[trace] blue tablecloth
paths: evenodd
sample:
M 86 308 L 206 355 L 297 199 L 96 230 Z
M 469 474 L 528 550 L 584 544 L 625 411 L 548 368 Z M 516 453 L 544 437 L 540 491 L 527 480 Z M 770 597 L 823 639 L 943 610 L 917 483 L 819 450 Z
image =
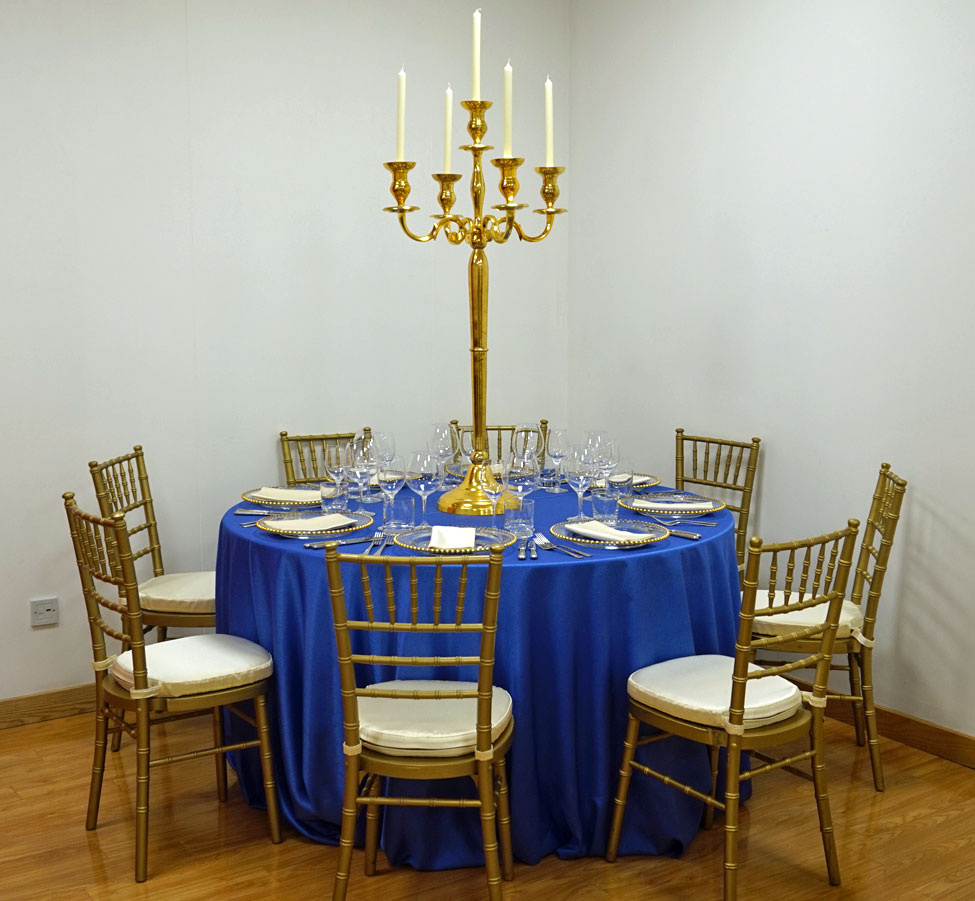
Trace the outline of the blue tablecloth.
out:
M 516 561 L 514 547 L 505 553 L 494 681 L 513 696 L 516 730 L 509 765 L 515 857 L 530 864 L 553 852 L 567 858 L 603 854 L 608 833 L 626 718 L 626 679 L 633 670 L 654 662 L 697 653 L 733 653 L 740 600 L 731 513 L 714 513 L 717 528 L 700 528 L 700 542 L 673 537 L 638 550 L 593 550 L 591 560 L 573 560 L 559 553 L 539 551 L 539 560 Z M 306 837 L 337 843 L 343 775 L 341 712 L 333 628 L 322 552 L 303 548 L 303 542 L 247 528 L 231 509 L 221 520 L 217 559 L 217 621 L 219 631 L 244 636 L 265 646 L 274 657 L 271 709 L 277 779 L 283 816 Z M 483 864 L 478 817 L 466 809 L 393 808 L 385 809 L 381 844 L 392 862 L 434 869 Z M 653 780 L 637 777 L 631 787 L 619 853 L 680 853 L 699 828 L 703 804 Z M 706 790 L 709 783 L 705 749 L 678 738 L 644 748 L 640 757 Z M 544 529 L 576 512 L 576 495 L 535 492 L 535 526 Z M 263 801 L 257 756 L 247 752 L 234 761 L 246 798 L 257 806 Z M 434 523 L 488 524 L 488 519 L 437 514 L 433 496 L 429 517 Z M 469 597 L 479 589 L 472 573 Z

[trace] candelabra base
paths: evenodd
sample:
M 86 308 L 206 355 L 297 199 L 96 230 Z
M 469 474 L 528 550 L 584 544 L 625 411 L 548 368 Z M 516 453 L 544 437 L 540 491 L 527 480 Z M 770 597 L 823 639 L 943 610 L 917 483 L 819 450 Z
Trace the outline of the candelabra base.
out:
M 460 485 L 442 495 L 437 505 L 439 511 L 453 514 L 477 516 L 488 516 L 494 513 L 494 501 L 482 487 L 486 484 L 496 484 L 496 480 L 491 470 L 490 463 L 472 463 Z M 518 498 L 507 492 L 498 498 L 497 511 L 500 515 L 504 510 L 518 507 Z

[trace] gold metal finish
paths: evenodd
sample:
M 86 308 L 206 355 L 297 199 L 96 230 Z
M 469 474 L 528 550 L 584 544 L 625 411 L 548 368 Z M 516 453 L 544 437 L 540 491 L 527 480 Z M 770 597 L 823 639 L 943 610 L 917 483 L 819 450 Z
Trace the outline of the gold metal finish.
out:
M 737 895 L 740 782 L 780 768 L 812 779 L 829 881 L 833 886 L 841 883 L 826 780 L 823 725 L 830 663 L 859 523 L 851 518 L 844 530 L 805 540 L 766 545 L 756 536 L 750 540 L 729 695 L 728 713 L 723 726 L 699 721 L 690 708 L 678 707 L 684 716 L 663 710 L 630 696 L 628 700 L 628 723 L 606 856 L 610 862 L 616 859 L 631 776 L 634 771 L 653 777 L 724 813 L 724 900 L 733 901 Z M 757 609 L 760 569 L 768 574 L 768 595 L 763 584 L 760 597 L 763 603 L 780 589 L 791 599 L 785 610 L 818 608 L 815 624 L 802 632 L 813 646 L 807 658 L 767 669 L 750 667 L 756 650 L 781 645 L 787 636 L 755 638 L 752 634 L 754 617 L 769 615 L 770 608 Z M 815 668 L 814 686 L 803 707 L 789 717 L 768 724 L 750 725 L 745 719 L 748 683 L 765 678 L 784 675 L 807 666 Z M 637 748 L 675 735 L 706 745 L 711 753 L 711 789 L 708 794 L 655 770 L 634 759 Z M 764 755 L 763 750 L 785 745 L 806 738 L 810 750 L 775 760 Z M 725 791 L 721 798 L 716 794 L 717 751 L 726 749 Z M 742 752 L 770 762 L 742 772 Z M 641 722 L 653 727 L 655 733 L 642 739 L 638 736 Z M 794 763 L 809 762 L 810 774 L 794 769 Z
M 146 544 L 133 552 L 133 564 L 145 556 L 150 557 L 153 577 L 165 575 L 160 539 L 142 446 L 135 445 L 132 452 L 103 462 L 89 461 L 89 468 L 101 516 L 108 519 L 118 512 L 128 518 L 133 514 L 140 515 L 142 521 L 133 523 L 126 531 L 130 538 Z M 168 626 L 210 628 L 215 626 L 215 597 L 212 607 L 204 611 L 182 612 L 172 609 L 158 610 L 142 608 L 143 625 L 156 627 L 159 640 L 165 640 Z M 178 598 L 170 598 L 171 602 L 178 602 Z
M 727 502 L 727 508 L 736 514 L 736 551 L 740 571 L 744 565 L 748 522 L 760 447 L 760 438 L 754 437 L 748 442 L 700 436 L 685 435 L 683 428 L 676 428 L 675 486 L 679 491 L 693 485 L 709 486 L 737 497 L 737 503 Z
M 479 809 L 489 895 L 492 901 L 502 901 L 501 881 L 514 878 L 505 756 L 513 740 L 514 722 L 510 721 L 497 738 L 492 738 L 493 677 L 503 549 L 494 545 L 488 555 L 452 557 L 375 557 L 339 554 L 335 543 L 327 545 L 325 560 L 335 631 L 341 690 L 345 774 L 339 851 L 332 896 L 337 901 L 346 899 L 357 818 L 361 807 L 366 807 L 365 873 L 375 873 L 378 832 L 377 808 L 383 806 L 473 807 Z M 360 732 L 360 698 L 389 698 L 403 702 L 448 701 L 463 698 L 474 699 L 474 748 L 456 748 L 454 756 L 438 756 L 418 750 L 413 756 L 399 756 L 394 748 L 363 742 Z M 398 685 L 362 686 L 357 678 L 356 663 L 402 667 L 416 666 L 477 667 L 476 681 L 449 683 L 435 692 Z M 448 654 L 456 654 L 455 640 L 466 634 L 468 648 L 480 636 L 478 655 L 418 657 L 406 653 L 375 655 L 353 652 L 352 632 L 367 633 L 354 643 L 360 649 L 377 632 L 376 644 L 383 650 L 394 646 L 383 639 L 403 638 L 403 633 L 424 632 Z M 476 784 L 476 799 L 392 797 L 383 795 L 381 782 L 387 778 L 435 780 L 468 776 Z M 469 565 L 487 564 L 482 612 L 477 616 L 478 603 L 466 604 Z M 349 621 L 343 572 L 350 582 L 358 573 L 366 619 Z M 446 584 L 457 584 L 453 602 L 447 595 Z M 382 595 L 374 600 L 372 587 L 383 585 Z M 458 574 L 455 581 L 445 578 L 449 569 Z M 408 569 L 403 578 L 394 578 L 394 571 Z
M 97 517 L 79 510 L 72 491 L 63 495 L 89 626 L 96 688 L 94 761 L 92 766 L 86 826 L 89 831 L 96 829 L 104 774 L 108 736 L 128 735 L 136 740 L 135 821 L 135 881 L 143 883 L 147 879 L 150 771 L 157 766 L 210 755 L 216 760 L 218 800 L 227 800 L 226 752 L 259 747 L 271 840 L 280 843 L 281 834 L 266 704 L 267 678 L 234 687 L 174 697 L 159 693 L 147 697 L 151 677 L 147 670 L 143 614 L 128 531 L 122 511 L 109 517 Z M 213 746 L 175 755 L 150 758 L 150 726 L 210 711 L 214 721 Z M 133 688 L 130 692 L 113 678 L 107 638 L 119 642 L 131 652 Z M 229 744 L 223 740 L 222 708 L 241 717 L 256 727 L 257 738 Z M 243 701 L 253 702 L 254 717 L 236 707 Z M 135 712 L 135 724 L 125 721 L 125 711 Z
M 303 484 L 316 484 L 328 479 L 325 463 L 330 452 L 337 448 L 342 448 L 354 439 L 356 433 L 330 433 L 291 435 L 286 431 L 280 431 L 280 438 L 282 458 L 287 484 L 291 488 Z M 363 429 L 363 434 L 370 434 L 371 430 L 368 426 Z
M 411 190 L 407 176 L 416 162 L 398 161 L 383 164 L 394 175 L 391 190 L 397 205 L 384 209 L 397 214 L 402 231 L 417 243 L 435 240 L 442 232 L 449 244 L 468 244 L 472 247 L 468 271 L 471 332 L 471 380 L 474 444 L 470 466 L 460 486 L 444 494 L 438 502 L 438 510 L 465 515 L 491 515 L 493 504 L 483 487 L 496 481 L 487 464 L 486 441 L 487 337 L 488 263 L 484 250 L 489 242 L 504 244 L 514 232 L 523 241 L 538 242 L 550 233 L 555 215 L 565 211 L 554 206 L 559 195 L 557 180 L 564 167 L 541 167 L 535 170 L 542 176 L 541 195 L 546 207 L 537 211 L 545 216 L 545 226 L 536 236 L 527 235 L 516 220 L 516 211 L 526 206 L 515 201 L 519 186 L 516 169 L 524 162 L 522 158 L 498 158 L 491 161 L 501 172 L 499 187 L 505 203 L 493 207 L 504 215 L 484 215 L 483 210 L 485 188 L 482 155 L 493 147 L 483 142 L 487 129 L 485 114 L 492 105 L 490 101 L 466 100 L 460 105 L 470 113 L 467 129 L 471 142 L 460 147 L 472 154 L 472 173 L 470 183 L 472 216 L 458 216 L 451 212 L 454 201 L 453 184 L 461 177 L 445 173 L 433 175 L 440 185 L 438 199 L 443 215 L 435 215 L 436 222 L 426 234 L 413 233 L 406 223 L 406 214 L 416 209 L 405 204 Z M 499 503 L 499 509 L 513 505 L 513 499 L 507 496 Z

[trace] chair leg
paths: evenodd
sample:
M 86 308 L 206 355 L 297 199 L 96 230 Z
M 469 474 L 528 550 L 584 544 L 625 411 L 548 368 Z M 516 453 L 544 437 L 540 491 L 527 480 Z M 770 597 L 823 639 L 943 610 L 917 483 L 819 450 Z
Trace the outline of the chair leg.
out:
M 374 875 L 376 871 L 376 863 L 378 848 L 379 822 L 379 805 L 366 805 L 365 860 L 365 875 L 370 876 Z M 373 775 L 367 794 L 372 797 L 380 796 L 383 779 L 377 775 Z
M 226 753 L 218 753 L 214 755 L 215 762 L 218 800 L 225 803 L 228 798 L 228 788 L 226 758 Z M 225 737 L 222 710 L 219 706 L 212 709 L 214 747 L 222 747 L 225 743 Z
M 885 782 L 880 754 L 879 741 L 874 700 L 872 668 L 872 648 L 863 648 L 861 653 L 862 669 L 862 691 L 867 742 L 873 773 L 875 789 L 879 791 L 885 791 Z
M 513 880 L 514 876 L 512 837 L 511 836 L 511 819 L 509 793 L 506 771 L 506 761 L 502 755 L 495 763 L 498 780 L 497 821 L 499 840 L 501 851 L 501 860 L 502 878 L 506 881 Z
M 332 901 L 343 901 L 346 897 L 350 872 L 355 828 L 358 810 L 356 799 L 358 794 L 359 782 L 359 773 L 358 756 L 348 754 L 345 758 L 345 776 L 339 846 L 339 855 L 333 885 Z
M 711 782 L 710 794 L 712 798 L 716 797 L 718 777 L 719 755 L 720 750 L 718 746 L 712 746 L 708 748 L 709 755 L 709 759 Z M 715 809 L 711 804 L 705 805 L 704 828 L 710 830 L 713 826 Z
M 850 693 L 854 700 L 851 703 L 857 745 L 862 747 L 865 743 L 864 708 L 862 694 L 860 659 L 858 654 L 851 651 L 848 655 Z
M 167 629 L 168 627 L 160 625 L 156 625 L 157 635 L 157 642 L 162 642 L 167 640 Z
M 96 829 L 104 773 L 108 725 L 108 720 L 103 702 L 99 701 L 95 721 L 94 755 L 93 760 L 86 823 L 86 829 L 91 830 Z
M 741 751 L 738 736 L 730 735 L 726 759 L 725 815 L 724 834 L 724 901 L 734 901 L 737 895 L 738 847 Z
M 266 696 L 261 694 L 254 698 L 255 719 L 260 743 L 259 747 L 266 805 L 272 843 L 278 843 L 282 841 L 276 786 L 273 765 L 273 757 L 267 711 Z
M 124 730 L 120 724 L 112 735 L 111 746 L 111 751 L 116 754 L 120 749 Z M 123 722 L 125 721 L 125 711 L 120 709 L 119 713 L 120 717 Z
M 813 708 L 812 715 L 811 748 L 813 752 L 812 765 L 812 773 L 816 800 L 830 885 L 840 885 L 840 873 L 833 826 L 831 820 L 825 765 L 823 720 L 824 716 L 823 708 Z
M 626 734 L 624 740 L 622 761 L 620 767 L 618 785 L 614 803 L 612 823 L 605 856 L 607 861 L 612 862 L 616 860 L 621 833 L 623 817 L 632 773 L 631 766 L 635 753 L 639 729 L 639 722 L 633 715 L 629 713 Z
M 147 877 L 148 829 L 150 761 L 150 727 L 148 707 L 142 702 L 136 712 L 136 759 L 137 765 L 136 788 L 136 826 L 135 877 L 137 883 L 145 882 Z
M 494 783 L 491 760 L 478 760 L 476 764 L 477 768 L 477 785 L 480 804 L 480 818 L 489 896 L 490 901 L 501 901 L 501 876 L 499 862 L 494 796 Z

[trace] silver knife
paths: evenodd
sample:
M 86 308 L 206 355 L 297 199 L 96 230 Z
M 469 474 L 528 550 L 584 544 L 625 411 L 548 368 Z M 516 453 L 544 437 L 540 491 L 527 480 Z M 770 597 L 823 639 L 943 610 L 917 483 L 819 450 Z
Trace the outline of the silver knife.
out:
M 526 553 L 527 539 L 523 538 L 518 542 L 517 557 L 518 560 L 526 560 Z
M 538 558 L 536 546 L 534 540 L 529 540 L 528 545 L 528 549 L 529 555 L 532 560 L 537 560 Z
M 372 542 L 372 535 L 358 538 L 339 539 L 332 541 L 309 542 L 304 544 L 304 548 L 321 549 L 329 544 L 334 543 L 338 545 L 347 545 Z
M 670 534 L 679 537 L 692 540 L 699 540 L 703 536 L 699 533 L 696 533 L 679 530 L 669 529 Z

